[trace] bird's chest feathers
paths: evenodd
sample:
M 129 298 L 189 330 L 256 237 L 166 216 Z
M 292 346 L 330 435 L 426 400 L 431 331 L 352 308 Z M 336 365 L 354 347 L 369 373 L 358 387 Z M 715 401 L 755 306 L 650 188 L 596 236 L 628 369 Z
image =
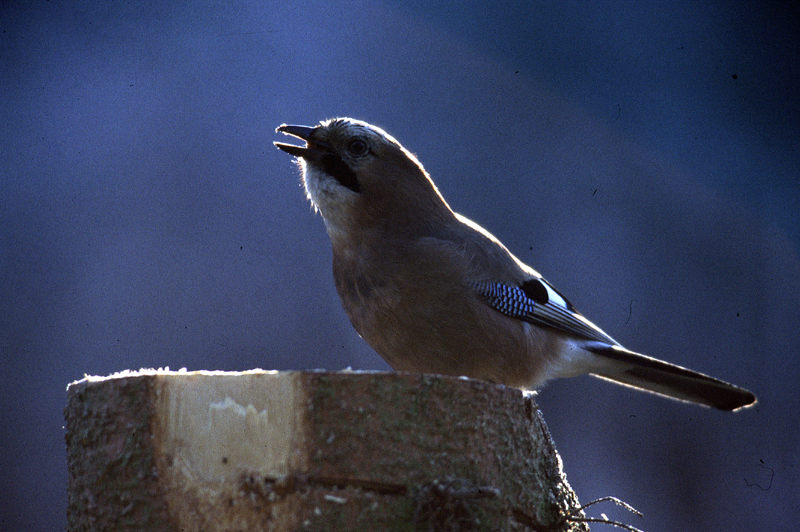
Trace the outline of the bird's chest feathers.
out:
M 438 346 L 423 349 L 420 342 L 436 343 L 445 330 L 456 331 L 472 323 L 474 317 L 470 312 L 469 292 L 463 281 L 464 273 L 452 264 L 461 264 L 455 258 L 455 247 L 443 243 L 438 246 L 427 245 L 425 239 L 394 241 L 379 237 L 364 239 L 342 246 L 334 245 L 333 269 L 336 286 L 344 307 L 354 327 L 373 347 L 393 364 L 393 353 L 403 353 L 414 349 L 426 353 L 442 347 Z
M 348 247 L 334 251 L 333 271 L 336 287 L 344 307 L 353 323 L 362 335 L 366 333 L 363 329 L 377 326 L 382 317 L 395 314 L 401 305 L 402 293 L 402 282 L 397 277 L 392 261 L 389 257 L 379 257 L 370 249 Z

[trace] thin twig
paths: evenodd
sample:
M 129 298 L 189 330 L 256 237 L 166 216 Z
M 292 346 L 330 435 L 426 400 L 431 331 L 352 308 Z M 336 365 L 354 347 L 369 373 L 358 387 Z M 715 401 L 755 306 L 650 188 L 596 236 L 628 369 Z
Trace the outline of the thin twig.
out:
M 607 519 L 597 518 L 568 518 L 567 520 L 571 522 L 588 522 L 601 523 L 620 528 L 627 530 L 631 532 L 645 532 L 637 527 L 620 522 Z
M 639 511 L 635 508 L 629 504 L 616 497 L 612 496 L 606 496 L 591 501 L 585 504 L 575 511 L 582 511 L 589 507 L 602 502 L 612 502 L 618 506 L 620 506 L 640 517 L 643 517 L 643 513 Z
M 611 496 L 607 496 L 593 500 L 570 512 L 565 521 L 576 522 L 586 522 L 601 523 L 627 530 L 630 532 L 643 532 L 641 529 L 621 522 L 608 519 L 602 514 L 603 518 L 581 517 L 574 515 L 583 511 L 587 508 L 602 502 L 612 502 L 617 505 L 638 516 L 643 518 L 643 513 L 639 511 L 629 504 L 616 497 Z

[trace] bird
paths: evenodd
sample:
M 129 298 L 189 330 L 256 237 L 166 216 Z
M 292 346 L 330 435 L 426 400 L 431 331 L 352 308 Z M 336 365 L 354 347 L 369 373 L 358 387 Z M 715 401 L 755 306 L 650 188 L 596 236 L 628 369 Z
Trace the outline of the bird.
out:
M 275 131 L 304 141 L 304 146 L 274 141 L 274 146 L 296 158 L 307 198 L 321 216 L 332 246 L 333 278 L 344 309 L 357 333 L 396 371 L 464 376 L 534 392 L 552 379 L 589 374 L 616 383 L 669 398 L 731 412 L 757 403 L 754 393 L 724 381 L 626 348 L 576 310 L 566 297 L 536 271 L 512 254 L 495 236 L 470 219 L 453 211 L 417 158 L 382 128 L 353 118 L 341 117 L 323 120 L 315 126 L 281 124 Z

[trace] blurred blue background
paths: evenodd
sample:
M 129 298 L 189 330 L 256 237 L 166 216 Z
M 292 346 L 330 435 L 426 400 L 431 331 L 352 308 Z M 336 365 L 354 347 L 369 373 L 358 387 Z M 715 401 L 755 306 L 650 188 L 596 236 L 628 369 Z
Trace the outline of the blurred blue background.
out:
M 272 146 L 280 122 L 309 124 L 342 114 L 381 125 L 420 158 L 453 208 L 485 226 L 565 293 L 586 315 L 627 346 L 752 388 L 760 405 L 733 415 L 663 400 L 586 377 L 551 383 L 538 397 L 561 454 L 569 480 L 583 502 L 612 494 L 645 512 L 642 520 L 607 505 L 591 509 L 649 530 L 787 530 L 795 527 L 800 498 L 800 348 L 798 310 L 800 299 L 800 13 L 787 2 L 592 2 L 382 2 L 3 2 L 0 13 L 2 160 L 0 191 L 0 346 L 3 364 L 0 529 L 53 530 L 65 528 L 66 470 L 62 410 L 68 381 L 140 366 L 203 369 L 388 368 L 353 330 L 339 304 L 330 273 L 330 246 L 321 221 L 304 198 L 292 159 Z

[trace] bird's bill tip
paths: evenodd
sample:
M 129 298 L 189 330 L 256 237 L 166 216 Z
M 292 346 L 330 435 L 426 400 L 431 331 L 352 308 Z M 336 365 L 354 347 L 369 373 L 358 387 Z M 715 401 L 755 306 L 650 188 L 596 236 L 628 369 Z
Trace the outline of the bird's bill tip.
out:
M 281 150 L 297 157 L 302 157 L 308 152 L 308 148 L 279 142 L 273 141 L 273 145 L 277 148 Z
M 290 125 L 285 123 L 278 126 L 275 131 L 281 133 L 293 136 L 299 138 L 303 140 L 308 140 L 311 135 L 316 128 L 307 126 L 297 125 Z

